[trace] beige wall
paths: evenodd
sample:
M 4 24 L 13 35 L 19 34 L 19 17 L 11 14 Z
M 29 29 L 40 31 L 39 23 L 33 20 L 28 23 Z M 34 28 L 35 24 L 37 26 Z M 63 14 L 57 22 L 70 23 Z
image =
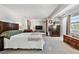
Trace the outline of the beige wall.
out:
M 42 25 L 43 26 L 43 30 L 46 31 L 46 24 L 45 20 L 37 19 L 30 19 L 31 24 L 31 28 L 34 32 L 35 30 L 35 26 L 38 25 Z M 27 19 L 21 21 L 20 29 L 22 30 L 27 29 Z
M 43 27 L 44 32 L 46 28 L 45 22 L 42 20 L 31 20 L 31 29 L 35 31 L 35 26 L 40 25 L 44 26 Z
M 64 16 L 61 20 L 61 34 L 62 36 L 66 34 L 66 25 L 67 15 L 65 18 Z
M 5 17 L 1 16 L 0 19 L 0 21 L 8 22 L 13 23 L 18 23 L 19 25 L 19 29 L 22 30 L 27 29 L 27 18 L 21 17 L 10 17 L 12 18 L 8 17 Z M 31 22 L 31 29 L 35 30 L 35 26 L 38 25 L 42 25 L 43 27 L 44 32 L 46 30 L 46 26 L 45 21 L 44 19 L 29 19 Z

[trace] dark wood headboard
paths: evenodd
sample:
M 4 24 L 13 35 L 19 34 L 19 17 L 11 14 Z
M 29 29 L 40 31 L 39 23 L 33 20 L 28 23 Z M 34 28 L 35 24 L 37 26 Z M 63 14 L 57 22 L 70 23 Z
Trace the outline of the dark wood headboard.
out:
M 4 22 L 0 21 L 0 34 L 5 31 L 12 30 L 18 30 L 19 28 L 19 24 L 12 23 Z

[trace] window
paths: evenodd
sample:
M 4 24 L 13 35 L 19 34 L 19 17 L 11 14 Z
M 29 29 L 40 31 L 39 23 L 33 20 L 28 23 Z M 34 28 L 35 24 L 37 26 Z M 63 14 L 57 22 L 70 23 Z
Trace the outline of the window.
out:
M 73 33 L 71 32 L 75 32 L 79 31 L 79 15 L 75 16 L 71 16 L 70 27 L 70 32 Z

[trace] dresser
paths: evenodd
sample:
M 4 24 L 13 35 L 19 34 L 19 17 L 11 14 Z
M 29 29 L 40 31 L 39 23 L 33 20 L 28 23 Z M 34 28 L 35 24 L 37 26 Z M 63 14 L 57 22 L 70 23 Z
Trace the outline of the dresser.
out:
M 79 38 L 74 37 L 70 35 L 64 35 L 63 38 L 64 38 L 64 42 L 77 49 L 79 49 Z
M 4 37 L 2 36 L 0 36 L 0 51 L 3 51 L 4 49 Z

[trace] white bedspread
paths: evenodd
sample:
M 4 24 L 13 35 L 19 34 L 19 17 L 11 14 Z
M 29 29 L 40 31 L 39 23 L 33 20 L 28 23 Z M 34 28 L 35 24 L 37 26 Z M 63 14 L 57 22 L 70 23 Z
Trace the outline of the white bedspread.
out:
M 42 35 L 39 33 L 33 33 L 28 36 L 28 41 L 38 41 L 42 39 Z
M 18 49 L 16 48 L 29 49 L 43 49 L 44 41 L 42 37 L 42 34 L 40 32 L 39 34 L 33 33 L 20 33 L 22 34 L 15 35 L 13 36 L 9 39 L 4 38 L 4 46 L 5 50 L 7 48 L 11 48 Z M 34 39 L 33 41 L 31 40 L 32 41 L 28 40 L 28 37 L 31 38 L 29 37 L 34 38 L 36 38 L 34 42 Z M 38 38 L 40 38 L 40 40 L 36 40 Z

